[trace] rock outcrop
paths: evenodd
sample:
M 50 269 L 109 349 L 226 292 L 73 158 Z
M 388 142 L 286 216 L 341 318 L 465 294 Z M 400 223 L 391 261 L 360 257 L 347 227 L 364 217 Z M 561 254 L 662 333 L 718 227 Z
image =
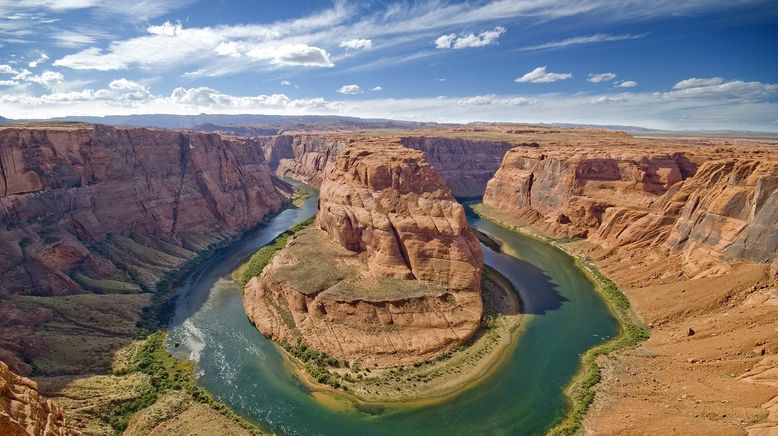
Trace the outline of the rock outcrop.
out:
M 479 243 L 468 228 L 463 208 L 454 199 L 443 178 L 426 162 L 422 153 L 391 143 L 377 141 L 348 147 L 329 168 L 320 190 L 320 204 L 315 228 L 307 230 L 292 240 L 272 261 L 262 274 L 248 282 L 243 299 L 249 317 L 261 332 L 277 341 L 295 344 L 303 343 L 341 359 L 383 366 L 405 364 L 425 359 L 469 339 L 479 326 L 482 310 L 480 283 L 483 262 Z
M 778 163 L 774 160 L 740 159 L 727 152 L 714 156 L 707 151 L 695 149 L 673 153 L 633 148 L 610 150 L 582 147 L 543 146 L 533 149 L 521 147 L 512 149 L 506 154 L 501 167 L 487 186 L 484 203 L 523 219 L 543 231 L 560 237 L 586 238 L 605 247 L 616 248 L 628 246 L 655 247 L 681 255 L 688 275 L 711 274 L 733 261 L 771 262 L 778 251 Z
M 24 436 L 33 435 L 56 436 L 78 435 L 82 433 L 69 427 L 62 408 L 52 401 L 45 398 L 39 394 L 37 384 L 28 378 L 22 377 L 10 371 L 7 365 L 0 360 L 0 434 L 7 436 Z
M 271 168 L 279 177 L 289 177 L 301 181 L 317 188 L 321 185 L 327 164 L 335 159 L 346 148 L 347 138 L 329 135 L 319 135 L 299 134 L 297 135 L 281 135 L 264 138 L 257 138 L 262 142 L 266 160 Z
M 499 168 L 505 153 L 514 146 L 534 146 L 538 144 L 517 144 L 504 141 L 469 140 L 460 138 L 432 137 L 418 136 L 420 137 L 404 137 L 400 141 L 404 146 L 424 152 L 428 161 L 444 178 L 456 197 L 479 197 L 483 195 L 488 181 L 492 178 Z
M 150 288 L 166 270 L 193 256 L 196 251 L 255 226 L 269 213 L 279 210 L 285 200 L 264 159 L 260 145 L 253 141 L 208 134 L 84 125 L 56 125 L 47 127 L 5 127 L 0 132 L 0 295 L 15 294 L 59 295 L 83 292 L 108 280 L 134 282 Z

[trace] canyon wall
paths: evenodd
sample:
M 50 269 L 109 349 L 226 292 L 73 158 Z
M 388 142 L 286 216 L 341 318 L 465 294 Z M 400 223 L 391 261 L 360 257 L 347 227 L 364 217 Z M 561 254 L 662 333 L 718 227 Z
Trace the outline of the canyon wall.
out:
M 320 135 L 296 134 L 298 135 L 281 135 L 257 139 L 262 143 L 266 160 L 271 169 L 280 177 L 289 177 L 301 181 L 317 188 L 321 185 L 325 169 L 328 163 L 336 158 L 344 149 L 348 141 L 346 138 L 334 136 Z
M 21 436 L 36 435 L 57 436 L 80 435 L 81 433 L 69 427 L 62 408 L 52 401 L 45 398 L 39 394 L 37 384 L 28 378 L 22 377 L 10 371 L 7 365 L 0 361 L 0 434 L 7 436 Z
M 542 146 L 534 149 L 514 148 L 507 153 L 499 170 L 488 184 L 484 199 L 485 204 L 520 217 L 543 231 L 560 237 L 585 238 L 604 246 L 614 248 L 632 245 L 656 247 L 681 255 L 689 275 L 714 273 L 728 262 L 740 260 L 759 262 L 771 262 L 778 250 L 778 166 L 774 160 L 743 159 L 724 152 L 715 157 L 707 150 L 692 149 L 674 153 L 633 148 L 606 150 L 590 147 Z
M 468 228 L 463 208 L 454 199 L 444 180 L 424 158 L 424 154 L 392 142 L 376 141 L 349 146 L 327 170 L 320 192 L 320 204 L 315 227 L 294 238 L 272 261 L 259 278 L 252 279 L 245 288 L 244 301 L 248 315 L 262 333 L 277 341 L 295 344 L 303 343 L 341 359 L 385 366 L 410 363 L 431 357 L 470 338 L 479 326 L 482 310 L 480 287 L 483 261 L 479 243 Z
M 387 143 L 399 143 L 408 148 L 418 150 L 425 153 L 427 162 L 443 177 L 455 196 L 460 197 L 477 197 L 483 195 L 487 183 L 498 169 L 506 151 L 515 146 L 537 146 L 533 143 L 515 143 L 503 141 L 473 140 L 451 137 L 420 136 L 394 137 L 389 136 L 381 139 Z M 360 135 L 350 134 L 323 133 L 319 134 L 287 134 L 257 139 L 262 142 L 266 160 L 277 176 L 294 178 L 318 188 L 323 181 L 327 164 L 331 162 L 344 151 L 348 144 L 358 140 Z M 361 139 L 371 141 L 370 136 Z
M 66 125 L 47 127 L 5 127 L 0 132 L 0 295 L 15 294 L 60 295 L 114 287 L 131 292 L 134 282 L 148 289 L 167 271 L 208 246 L 253 227 L 268 214 L 280 209 L 285 200 L 281 185 L 273 179 L 259 144 L 253 141 L 210 134 L 86 125 Z
M 505 153 L 514 146 L 533 146 L 537 144 L 516 144 L 504 141 L 469 140 L 460 138 L 434 137 L 407 137 L 401 138 L 400 142 L 407 147 L 424 152 L 427 160 L 446 180 L 454 195 L 458 197 L 479 197 L 483 195 L 488 182 L 498 169 Z

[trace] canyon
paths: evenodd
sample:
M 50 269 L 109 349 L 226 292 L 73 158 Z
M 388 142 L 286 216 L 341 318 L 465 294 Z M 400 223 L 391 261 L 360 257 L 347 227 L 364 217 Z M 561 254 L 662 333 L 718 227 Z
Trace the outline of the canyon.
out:
M 321 187 L 315 228 L 305 230 L 291 240 L 274 258 L 262 274 L 249 282 L 245 288 L 244 301 L 249 317 L 261 332 L 275 340 L 295 346 L 302 344 L 349 363 L 381 367 L 401 365 L 425 360 L 470 339 L 480 324 L 482 308 L 480 285 L 483 263 L 479 242 L 468 229 L 463 208 L 454 199 L 444 180 L 424 158 L 424 154 L 389 142 L 375 140 L 351 144 L 326 169 Z
M 286 205 L 293 189 L 280 178 L 291 177 L 321 189 L 316 224 L 298 233 L 245 288 L 244 302 L 248 316 L 264 335 L 290 346 L 303 344 L 351 365 L 384 368 L 427 360 L 468 341 L 478 329 L 483 309 L 481 298 L 482 252 L 455 197 L 483 197 L 483 216 L 521 232 L 548 240 L 599 268 L 625 292 L 638 318 L 652 330 L 649 340 L 599 360 L 603 377 L 584 425 L 587 433 L 768 434 L 776 428 L 778 324 L 778 142 L 773 139 L 682 137 L 634 137 L 621 132 L 587 128 L 499 124 L 340 131 L 287 131 L 268 136 L 259 128 L 228 130 L 252 137 L 67 123 L 2 126 L 0 130 L 0 359 L 8 368 L 0 367 L 0 407 L 23 391 L 25 404 L 40 404 L 31 418 L 11 418 L 25 428 L 76 428 L 99 434 L 107 428 L 95 425 L 97 409 L 80 398 L 98 395 L 103 405 L 127 400 L 105 394 L 111 384 L 131 392 L 139 380 L 108 375 L 115 354 L 135 341 L 139 316 L 168 272 L 251 229 Z M 39 395 L 30 374 L 61 407 Z

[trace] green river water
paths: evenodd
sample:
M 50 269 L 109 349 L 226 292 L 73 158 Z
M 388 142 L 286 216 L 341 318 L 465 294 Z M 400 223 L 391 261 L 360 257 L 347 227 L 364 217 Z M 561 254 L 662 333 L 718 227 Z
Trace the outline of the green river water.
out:
M 470 217 L 470 225 L 502 242 L 504 253 L 498 253 L 484 247 L 485 262 L 507 277 L 518 291 L 527 313 L 519 342 L 496 374 L 451 400 L 423 407 L 389 407 L 335 412 L 316 401 L 285 365 L 276 348 L 249 323 L 242 306 L 240 287 L 229 279 L 229 274 L 257 249 L 288 228 L 315 214 L 318 198 L 314 190 L 303 207 L 285 210 L 242 240 L 219 252 L 189 275 L 179 288 L 175 315 L 170 325 L 168 346 L 173 355 L 196 361 L 198 383 L 216 398 L 268 431 L 293 435 L 470 435 L 478 434 L 519 435 L 542 434 L 563 415 L 567 407 L 564 389 L 576 372 L 583 352 L 617 334 L 619 326 L 587 278 L 576 266 L 573 259 L 555 247 L 507 230 L 486 220 Z M 177 349 L 171 346 L 176 342 L 182 344 Z

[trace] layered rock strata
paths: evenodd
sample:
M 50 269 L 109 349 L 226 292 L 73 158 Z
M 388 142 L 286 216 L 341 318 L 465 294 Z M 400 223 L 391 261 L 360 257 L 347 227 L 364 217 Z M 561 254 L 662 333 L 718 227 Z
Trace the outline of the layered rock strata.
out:
M 279 210 L 285 200 L 265 161 L 259 144 L 248 139 L 226 138 L 218 135 L 103 126 L 76 125 L 70 126 L 3 128 L 0 132 L 0 274 L 0 294 L 62 295 L 83 292 L 100 280 L 134 281 L 149 288 L 167 270 L 211 244 L 253 227 L 269 213 Z
M 81 433 L 69 427 L 62 408 L 52 401 L 45 398 L 39 394 L 37 384 L 28 378 L 22 377 L 10 371 L 7 365 L 0 361 L 0 434 L 8 436 L 23 436 L 34 435 L 59 436 L 80 435 Z
M 645 152 L 588 150 L 579 148 L 574 151 L 542 146 L 536 149 L 514 148 L 506 154 L 501 167 L 487 186 L 483 203 L 522 218 L 544 231 L 561 237 L 584 238 L 612 248 L 630 245 L 661 247 L 671 252 L 683 254 L 689 274 L 714 273 L 722 264 L 715 259 L 726 261 L 742 260 L 770 262 L 778 249 L 778 164 L 772 160 L 741 159 L 726 157 L 714 160 L 699 152 L 664 154 Z
M 385 366 L 409 363 L 425 359 L 469 339 L 478 328 L 482 311 L 480 284 L 483 263 L 480 246 L 468 227 L 463 208 L 455 201 L 443 178 L 426 162 L 422 153 L 392 143 L 376 142 L 350 146 L 329 168 L 320 190 L 320 204 L 315 228 L 307 230 L 289 242 L 259 277 L 252 279 L 246 287 L 244 301 L 249 317 L 261 332 L 279 342 L 303 343 L 343 360 Z
M 404 137 L 400 141 L 404 146 L 424 152 L 428 161 L 444 178 L 456 197 L 479 197 L 483 195 L 488 181 L 492 178 L 499 168 L 505 153 L 511 148 L 518 146 L 537 146 L 533 143 L 514 143 L 503 141 L 469 140 L 460 138 L 418 136 L 420 137 Z
M 327 164 L 335 159 L 345 148 L 348 141 L 346 138 L 328 135 L 317 135 L 300 134 L 296 135 L 281 135 L 257 139 L 262 142 L 266 160 L 271 168 L 279 177 L 289 177 L 301 181 L 317 188 L 321 185 Z

